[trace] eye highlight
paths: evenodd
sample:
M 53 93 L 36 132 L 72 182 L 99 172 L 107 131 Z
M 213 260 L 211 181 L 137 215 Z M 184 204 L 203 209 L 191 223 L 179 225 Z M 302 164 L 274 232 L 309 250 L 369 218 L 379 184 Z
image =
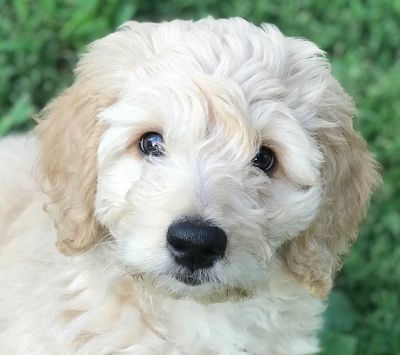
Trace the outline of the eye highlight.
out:
M 276 159 L 275 155 L 273 151 L 267 147 L 263 146 L 261 146 L 258 153 L 256 155 L 253 159 L 252 161 L 252 165 L 258 168 L 268 174 L 271 173 L 276 163 Z
M 143 134 L 139 141 L 139 148 L 143 154 L 147 155 L 148 156 L 154 156 L 158 157 L 164 155 L 164 153 L 161 147 L 161 143 L 163 143 L 163 137 L 159 133 L 153 132 L 145 132 L 147 133 Z

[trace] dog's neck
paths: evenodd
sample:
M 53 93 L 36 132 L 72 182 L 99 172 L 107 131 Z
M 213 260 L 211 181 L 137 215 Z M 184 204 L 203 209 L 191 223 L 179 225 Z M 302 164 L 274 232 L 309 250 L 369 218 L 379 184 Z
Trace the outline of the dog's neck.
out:
M 88 277 L 93 278 L 87 283 L 92 286 L 97 285 L 98 289 L 88 290 L 97 306 L 95 314 L 88 310 L 87 315 L 96 319 L 88 319 L 89 323 L 96 322 L 96 328 L 102 321 L 110 333 L 117 332 L 122 322 L 131 328 L 140 327 L 145 336 L 160 343 L 161 354 L 165 351 L 163 347 L 167 344 L 176 344 L 181 354 L 206 354 L 216 350 L 220 353 L 238 353 L 239 349 L 253 354 L 278 353 L 275 347 L 280 344 L 275 337 L 282 337 L 284 349 L 294 349 L 296 342 L 307 342 L 309 347 L 316 347 L 315 331 L 320 325 L 319 315 L 323 309 L 322 302 L 308 295 L 297 283 L 281 264 L 276 263 L 263 284 L 255 291 L 244 294 L 232 292 L 222 297 L 223 293 L 204 299 L 170 294 L 145 277 L 133 278 L 128 273 L 120 273 L 115 266 L 115 272 L 110 272 L 110 263 L 108 267 L 108 272 L 104 274 L 104 264 L 96 253 L 90 253 L 92 258 L 96 258 L 88 271 Z M 282 353 L 301 354 L 295 350 Z M 293 339 L 287 340 L 287 334 L 291 334 Z M 82 258 L 86 264 L 89 258 Z M 274 344 L 273 350 L 269 344 Z

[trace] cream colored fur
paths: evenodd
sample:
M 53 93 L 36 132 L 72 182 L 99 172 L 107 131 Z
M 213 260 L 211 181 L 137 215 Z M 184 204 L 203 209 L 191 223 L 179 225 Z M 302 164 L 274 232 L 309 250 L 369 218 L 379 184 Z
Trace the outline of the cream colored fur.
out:
M 208 18 L 197 22 L 176 21 L 159 24 L 128 22 L 116 32 L 91 44 L 78 65 L 74 84 L 45 108 L 39 118 L 39 124 L 32 136 L 5 138 L 0 144 L 0 353 L 11 355 L 79 354 L 84 355 L 128 354 L 312 354 L 318 350 L 317 332 L 321 325 L 324 298 L 329 291 L 342 254 L 346 253 L 379 178 L 364 141 L 352 128 L 353 105 L 332 75 L 322 52 L 311 42 L 284 36 L 273 26 L 256 27 L 241 19 L 219 20 Z M 210 269 L 197 271 L 195 276 L 204 282 L 198 286 L 188 286 L 176 280 L 175 276 L 186 271 L 173 262 L 166 248 L 166 231 L 171 223 L 185 216 L 199 216 L 209 219 L 225 230 L 228 240 L 227 254 Z M 147 158 L 139 153 L 138 138 L 147 131 L 156 131 L 164 136 L 165 157 Z M 276 153 L 277 167 L 271 176 L 250 164 L 261 145 L 267 146 Z

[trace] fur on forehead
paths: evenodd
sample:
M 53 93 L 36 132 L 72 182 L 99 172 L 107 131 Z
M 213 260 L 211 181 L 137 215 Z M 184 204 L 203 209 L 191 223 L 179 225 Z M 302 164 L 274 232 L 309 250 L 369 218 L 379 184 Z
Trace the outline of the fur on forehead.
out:
M 311 42 L 299 39 L 286 37 L 273 25 L 255 26 L 241 19 L 219 20 L 210 18 L 194 22 L 177 20 L 160 24 L 128 22 L 117 31 L 91 44 L 76 70 L 78 77 L 88 84 L 101 89 L 106 87 L 110 90 L 124 91 L 125 87 L 141 85 L 146 80 L 158 78 L 170 79 L 178 75 L 182 78 L 188 76 L 192 78 L 196 73 L 208 75 L 215 79 L 226 79 L 239 85 L 247 102 L 256 113 L 265 102 L 275 103 L 282 102 L 293 111 L 293 116 L 309 129 L 323 124 L 311 116 L 317 113 L 317 104 L 325 89 L 332 80 L 329 68 L 321 50 Z

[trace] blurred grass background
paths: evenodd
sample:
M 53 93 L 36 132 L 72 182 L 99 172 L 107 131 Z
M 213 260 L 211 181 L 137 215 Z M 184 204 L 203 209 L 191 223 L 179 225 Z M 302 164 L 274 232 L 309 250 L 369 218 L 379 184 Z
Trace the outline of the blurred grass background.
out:
M 240 16 L 256 23 L 268 22 L 276 24 L 287 35 L 305 37 L 315 42 L 326 51 L 333 67 L 334 74 L 355 99 L 359 110 L 356 123 L 383 167 L 384 186 L 376 195 L 357 242 L 346 261 L 329 301 L 324 329 L 321 334 L 324 355 L 400 355 L 400 114 L 400 0 L 312 0 L 290 1 L 268 0 L 179 0 L 161 1 L 153 0 L 109 1 L 93 0 L 77 1 L 69 0 L 0 0 L 0 136 L 9 132 L 25 130 L 32 126 L 31 116 L 72 81 L 72 69 L 85 44 L 113 30 L 127 19 L 159 21 L 177 18 L 198 18 L 210 14 L 216 17 Z

